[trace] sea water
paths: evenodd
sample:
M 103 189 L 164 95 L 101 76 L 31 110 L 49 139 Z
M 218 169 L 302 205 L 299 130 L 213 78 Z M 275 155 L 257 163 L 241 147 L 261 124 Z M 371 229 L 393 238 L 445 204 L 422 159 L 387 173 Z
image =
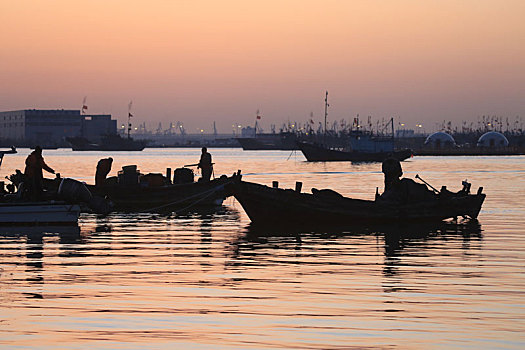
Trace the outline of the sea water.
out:
M 414 157 L 402 163 L 404 176 L 412 178 L 417 174 L 436 188 L 446 185 L 449 190 L 459 190 L 464 179 L 472 183 L 472 191 L 483 185 L 487 197 L 477 222 L 418 227 L 394 226 L 379 231 L 351 228 L 304 230 L 254 230 L 240 204 L 231 198 L 215 210 L 179 214 L 171 213 L 112 214 L 104 217 L 83 213 L 77 227 L 0 227 L 0 347 L 25 349 L 90 348 L 115 349 L 189 348 L 252 349 L 298 348 L 305 349 L 353 348 L 448 349 L 521 349 L 525 347 L 525 204 L 525 156 L 500 157 Z M 306 163 L 300 153 L 285 151 L 243 151 L 239 149 L 209 149 L 215 163 L 215 176 L 242 170 L 244 180 L 270 185 L 275 180 L 283 188 L 294 188 L 296 180 L 303 182 L 303 190 L 330 188 L 353 198 L 373 199 L 377 187 L 382 190 L 381 164 L 323 163 Z M 200 149 L 146 149 L 141 152 L 77 152 L 63 149 L 43 151 L 46 163 L 64 176 L 92 183 L 98 159 L 110 156 L 114 157 L 112 176 L 125 165 L 137 164 L 142 173 L 165 173 L 165 169 L 199 162 Z M 1 168 L 2 177 L 22 168 L 29 150 L 21 149 L 17 155 L 6 155 Z

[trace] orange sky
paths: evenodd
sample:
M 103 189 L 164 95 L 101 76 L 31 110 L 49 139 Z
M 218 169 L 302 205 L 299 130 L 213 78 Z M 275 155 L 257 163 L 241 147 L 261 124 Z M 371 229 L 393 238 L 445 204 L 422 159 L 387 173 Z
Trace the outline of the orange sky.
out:
M 256 109 L 261 110 L 263 126 L 288 120 L 306 121 L 312 111 L 317 122 L 322 119 L 325 89 L 330 93 L 329 119 L 353 118 L 356 113 L 377 118 L 396 116 L 409 124 L 419 122 L 431 127 L 441 120 L 477 120 L 478 115 L 525 116 L 525 1 L 485 0 L 467 1 L 394 1 L 304 1 L 167 1 L 94 0 L 88 1 L 0 1 L 0 110 L 31 108 L 80 108 L 83 97 L 87 96 L 90 113 L 111 113 L 122 121 L 127 112 L 127 104 L 131 98 L 136 122 L 183 121 L 190 133 L 201 127 L 209 131 L 215 119 L 220 131 L 230 132 L 232 123 L 252 124 Z

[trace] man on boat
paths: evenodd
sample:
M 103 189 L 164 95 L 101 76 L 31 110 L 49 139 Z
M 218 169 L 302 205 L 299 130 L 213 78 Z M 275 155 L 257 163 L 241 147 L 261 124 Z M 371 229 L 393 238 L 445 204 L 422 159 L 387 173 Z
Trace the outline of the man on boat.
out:
M 203 146 L 202 151 L 202 152 L 198 166 L 201 170 L 202 176 L 200 181 L 209 182 L 213 171 L 213 166 L 211 154 L 207 152 L 207 148 Z
M 25 169 L 24 173 L 28 181 L 29 189 L 30 193 L 33 200 L 40 200 L 43 190 L 43 174 L 42 169 L 53 174 L 56 172 L 44 162 L 42 154 L 42 149 L 40 146 L 36 146 L 33 152 L 26 158 L 25 165 Z
M 382 164 L 382 171 L 384 174 L 384 190 L 386 191 L 391 189 L 396 183 L 400 181 L 400 178 L 403 174 L 401 165 L 399 160 L 392 158 L 387 158 Z
M 105 158 L 100 160 L 97 164 L 95 178 L 95 185 L 98 187 L 103 187 L 107 176 L 111 170 L 113 160 L 110 156 L 109 158 Z
M 428 200 L 435 198 L 434 192 L 429 190 L 426 185 L 416 183 L 414 180 L 406 178 L 400 178 L 403 174 L 400 162 L 394 158 L 387 158 L 382 164 L 382 171 L 384 174 L 385 189 L 383 193 L 379 198 L 382 200 L 401 203 L 405 203 Z

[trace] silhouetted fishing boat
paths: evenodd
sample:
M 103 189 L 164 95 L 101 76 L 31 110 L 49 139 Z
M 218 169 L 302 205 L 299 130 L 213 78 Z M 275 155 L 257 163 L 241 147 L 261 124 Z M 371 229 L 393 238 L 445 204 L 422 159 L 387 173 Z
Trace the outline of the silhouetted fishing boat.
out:
M 414 222 L 437 221 L 464 216 L 471 218 L 477 218 L 485 197 L 480 187 L 475 195 L 461 191 L 457 194 L 448 193 L 440 195 L 436 195 L 434 199 L 407 203 L 390 202 L 381 200 L 363 200 L 344 197 L 333 190 L 320 190 L 312 189 L 312 194 L 304 193 L 290 189 L 273 188 L 259 184 L 241 181 L 236 181 L 232 188 L 233 194 L 242 206 L 253 223 L 257 225 L 289 225 L 293 226 L 316 225 L 352 225 L 365 223 L 398 222 Z
M 159 186 L 127 185 L 121 185 L 117 184 L 107 186 L 103 189 L 99 189 L 89 184 L 88 188 L 95 193 L 106 196 L 113 202 L 115 210 L 124 211 L 183 211 L 190 208 L 201 207 L 220 206 L 223 202 L 232 193 L 225 189 L 225 185 L 232 183 L 236 175 L 228 177 L 224 175 L 208 182 L 195 182 L 180 184 L 168 184 Z
M 193 173 L 190 169 L 184 168 L 188 173 L 183 172 L 182 181 L 176 180 L 174 184 L 161 174 L 140 174 L 135 166 L 126 166 L 124 171 L 120 171 L 118 177 L 107 178 L 104 186 L 84 185 L 94 195 L 102 196 L 111 201 L 113 209 L 117 211 L 136 211 L 151 212 L 174 211 L 183 211 L 190 208 L 220 206 L 226 198 L 232 195 L 230 190 L 225 188 L 225 185 L 230 184 L 236 179 L 240 177 L 240 173 L 234 174 L 230 177 L 223 175 L 208 182 L 199 181 L 193 182 Z M 61 182 L 62 188 L 58 188 L 58 192 L 67 192 L 72 197 L 80 197 L 73 194 L 77 192 L 78 183 L 74 181 Z M 57 180 L 47 179 L 44 186 L 51 191 L 56 191 L 59 184 Z

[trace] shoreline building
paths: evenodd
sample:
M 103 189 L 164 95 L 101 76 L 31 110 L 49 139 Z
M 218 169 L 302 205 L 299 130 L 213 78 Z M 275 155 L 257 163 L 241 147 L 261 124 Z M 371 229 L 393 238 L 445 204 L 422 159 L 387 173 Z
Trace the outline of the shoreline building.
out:
M 92 140 L 98 140 L 103 134 L 116 134 L 117 130 L 117 121 L 111 119 L 111 115 L 81 115 L 80 110 L 48 109 L 25 109 L 20 110 L 0 112 L 0 143 L 13 143 L 25 146 L 43 145 L 52 146 L 57 146 L 66 145 L 65 137 L 72 137 L 81 136 Z

